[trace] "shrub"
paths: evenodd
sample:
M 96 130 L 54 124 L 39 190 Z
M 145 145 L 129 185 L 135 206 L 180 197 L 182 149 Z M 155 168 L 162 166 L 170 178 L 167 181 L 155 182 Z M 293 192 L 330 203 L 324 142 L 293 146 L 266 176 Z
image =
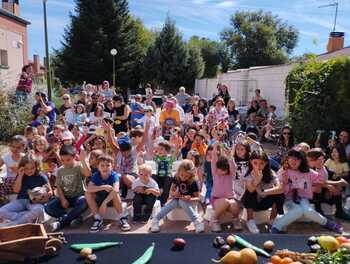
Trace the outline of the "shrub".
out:
M 350 59 L 345 57 L 339 57 L 326 62 L 313 60 L 300 63 L 291 71 L 286 80 L 286 93 L 289 106 L 289 121 L 295 132 L 297 139 L 313 143 L 315 136 L 315 131 L 319 129 L 327 131 L 333 130 L 338 131 L 342 129 L 350 129 L 350 113 L 349 109 L 350 103 Z
M 23 134 L 24 129 L 26 125 L 30 122 L 31 118 L 31 105 L 30 103 L 23 105 L 17 105 L 11 102 L 6 94 L 1 94 L 0 97 L 0 137 L 1 141 L 6 141 L 10 139 L 14 135 L 19 134 Z

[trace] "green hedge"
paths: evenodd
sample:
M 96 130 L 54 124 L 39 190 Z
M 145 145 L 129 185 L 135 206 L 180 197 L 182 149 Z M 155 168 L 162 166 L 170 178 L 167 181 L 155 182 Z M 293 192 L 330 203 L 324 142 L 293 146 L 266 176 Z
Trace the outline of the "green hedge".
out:
M 321 61 L 313 60 L 306 61 L 299 64 L 291 71 L 286 80 L 286 93 L 289 106 L 289 121 L 295 132 L 297 139 L 313 143 L 315 136 L 315 131 L 319 129 L 328 131 L 333 130 L 350 129 L 350 58 L 343 57 L 339 57 L 325 62 Z

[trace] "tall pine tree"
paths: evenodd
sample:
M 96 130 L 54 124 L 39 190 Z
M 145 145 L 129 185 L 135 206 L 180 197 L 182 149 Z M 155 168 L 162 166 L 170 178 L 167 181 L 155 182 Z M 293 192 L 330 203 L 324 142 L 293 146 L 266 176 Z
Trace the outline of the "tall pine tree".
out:
M 161 31 L 157 37 L 154 44 L 148 52 L 145 64 L 145 75 L 148 81 L 156 80 L 159 85 L 166 91 L 175 91 L 180 86 L 184 84 L 184 80 L 187 75 L 186 71 L 188 68 L 188 63 L 189 55 L 186 44 L 183 40 L 181 35 L 176 28 L 175 24 L 168 16 Z
M 56 75 L 62 80 L 68 82 L 80 82 L 84 81 L 96 83 L 105 79 L 112 80 L 112 72 L 113 66 L 110 51 L 113 47 L 119 51 L 116 57 L 117 65 L 117 84 L 120 86 L 129 86 L 133 85 L 132 80 L 134 69 L 137 65 L 137 59 L 142 55 L 138 46 L 137 35 L 134 29 L 134 23 L 129 13 L 128 4 L 127 0 L 76 0 L 75 14 L 71 14 L 71 25 L 66 29 L 64 37 L 63 47 L 59 52 L 59 56 Z

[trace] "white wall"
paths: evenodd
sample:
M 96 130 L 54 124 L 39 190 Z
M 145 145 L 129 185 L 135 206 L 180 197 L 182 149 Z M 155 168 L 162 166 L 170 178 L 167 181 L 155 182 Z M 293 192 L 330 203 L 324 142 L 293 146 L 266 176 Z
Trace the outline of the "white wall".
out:
M 216 91 L 216 86 L 218 82 L 225 84 L 229 87 L 230 96 L 236 99 L 236 104 L 241 105 L 246 105 L 254 95 L 255 89 L 259 88 L 262 92 L 262 96 L 268 100 L 269 104 L 273 104 L 276 105 L 278 114 L 283 116 L 285 108 L 285 79 L 293 67 L 292 63 L 284 65 L 260 67 L 254 67 L 247 69 L 243 69 L 234 71 L 219 75 L 218 78 L 212 79 L 208 79 L 196 80 L 195 91 L 201 96 L 207 98 L 211 98 Z
M 18 43 L 22 43 L 22 35 L 9 31 L 0 28 L 0 49 L 7 50 L 8 52 L 8 59 L 9 69 L 6 70 L 0 69 L 0 86 L 5 87 L 9 89 L 13 89 L 17 84 L 23 65 L 23 45 L 18 45 Z

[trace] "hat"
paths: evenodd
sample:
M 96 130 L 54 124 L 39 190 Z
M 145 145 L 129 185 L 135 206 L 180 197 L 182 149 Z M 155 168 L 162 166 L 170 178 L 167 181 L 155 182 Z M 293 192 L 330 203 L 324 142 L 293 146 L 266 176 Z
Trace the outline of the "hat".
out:
M 130 139 L 128 135 L 127 135 L 120 137 L 117 141 L 118 145 L 131 144 L 131 143 Z
M 105 80 L 104 79 L 103 84 L 106 85 L 108 84 L 109 86 L 109 81 Z
M 69 131 L 64 131 L 62 137 L 63 142 L 65 140 L 72 140 L 74 139 L 74 135 Z
M 165 108 L 175 108 L 175 103 L 171 100 L 167 100 L 164 105 Z
M 144 108 L 144 112 L 154 112 L 154 110 L 152 106 L 145 106 Z
M 31 125 L 31 126 L 36 128 L 42 125 L 43 125 L 43 123 L 37 120 L 36 120 L 32 122 Z

